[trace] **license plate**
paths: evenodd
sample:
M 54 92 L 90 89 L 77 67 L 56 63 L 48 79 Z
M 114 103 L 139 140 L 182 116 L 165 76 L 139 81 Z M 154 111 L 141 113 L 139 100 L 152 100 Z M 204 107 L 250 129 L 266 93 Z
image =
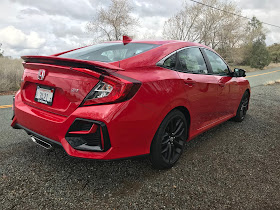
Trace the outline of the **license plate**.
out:
M 37 85 L 36 93 L 35 95 L 35 99 L 33 99 L 37 102 L 43 103 L 44 104 L 49 105 L 51 106 L 53 102 L 54 88 L 48 87 L 43 86 L 45 87 L 43 87 L 39 85 Z

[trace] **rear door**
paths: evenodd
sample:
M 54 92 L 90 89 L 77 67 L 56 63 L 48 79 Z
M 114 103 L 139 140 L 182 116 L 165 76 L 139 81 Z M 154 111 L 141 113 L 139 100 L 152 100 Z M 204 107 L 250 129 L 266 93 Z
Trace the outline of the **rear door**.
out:
M 230 71 L 228 66 L 220 56 L 212 51 L 207 49 L 203 49 L 206 59 L 208 59 L 210 65 L 210 69 L 213 75 L 216 79 L 217 93 L 217 114 L 219 118 L 223 118 L 235 112 L 234 108 L 235 106 L 233 105 L 237 99 L 238 87 L 237 79 L 236 78 L 229 75 Z
M 206 63 L 202 54 L 198 47 L 191 47 L 183 49 L 177 52 L 177 64 L 176 68 L 180 77 L 184 81 L 185 85 L 185 91 L 187 100 L 191 103 L 192 120 L 192 124 L 191 129 L 198 130 L 210 124 L 217 118 L 215 111 L 215 107 L 217 106 L 217 92 L 216 79 L 213 75 L 209 75 L 209 72 Z

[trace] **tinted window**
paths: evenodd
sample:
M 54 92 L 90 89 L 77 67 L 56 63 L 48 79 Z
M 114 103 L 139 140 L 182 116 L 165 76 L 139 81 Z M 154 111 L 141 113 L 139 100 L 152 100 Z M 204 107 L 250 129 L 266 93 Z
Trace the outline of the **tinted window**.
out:
M 176 64 L 176 53 L 175 53 L 172 55 L 164 61 L 163 66 L 169 68 L 175 68 Z
M 152 49 L 160 45 L 141 43 L 129 43 L 125 45 L 122 43 L 103 43 L 101 44 L 94 45 L 69 52 L 61 55 L 58 57 L 70 58 L 84 60 L 95 61 L 108 62 L 112 62 L 122 60 L 136 55 Z
M 213 73 L 216 74 L 228 74 L 229 70 L 228 72 L 228 67 L 224 61 L 216 54 L 213 52 L 209 50 L 205 50 L 205 52 L 207 56 L 212 67 Z
M 177 68 L 182 71 L 184 72 L 197 73 L 207 73 L 207 68 L 203 57 L 199 48 L 188 48 L 178 52 L 178 58 L 179 64 Z

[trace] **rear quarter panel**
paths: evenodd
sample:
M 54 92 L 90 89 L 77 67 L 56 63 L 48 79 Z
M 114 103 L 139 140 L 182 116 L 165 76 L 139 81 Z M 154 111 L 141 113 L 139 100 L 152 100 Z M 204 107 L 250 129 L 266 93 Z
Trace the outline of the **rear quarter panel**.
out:
M 130 117 L 134 115 L 132 118 L 143 123 L 138 123 L 138 131 L 146 134 L 145 138 L 147 139 L 146 144 L 147 144 L 146 148 L 149 148 L 152 140 L 158 128 L 165 117 L 172 109 L 179 106 L 183 106 L 189 109 L 189 103 L 186 98 L 184 90 L 184 83 L 179 77 L 177 72 L 171 70 L 158 67 L 155 66 L 148 69 L 143 69 L 136 71 L 129 71 L 121 72 L 121 74 L 138 80 L 142 83 L 141 87 L 137 93 L 132 99 L 133 103 L 137 103 L 138 110 L 133 111 L 129 112 Z

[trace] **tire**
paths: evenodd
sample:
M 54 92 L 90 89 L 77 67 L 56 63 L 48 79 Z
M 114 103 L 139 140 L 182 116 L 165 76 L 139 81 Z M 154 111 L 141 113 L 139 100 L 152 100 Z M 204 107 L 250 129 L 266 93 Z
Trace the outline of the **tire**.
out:
M 175 109 L 168 114 L 164 119 L 158 129 L 155 135 L 151 145 L 151 149 L 150 154 L 151 162 L 154 168 L 161 169 L 167 169 L 172 167 L 178 160 L 182 154 L 187 137 L 188 132 L 187 129 L 188 125 L 186 119 L 184 115 L 181 111 Z
M 233 119 L 234 121 L 238 122 L 242 122 L 244 119 L 246 115 L 248 109 L 249 99 L 249 94 L 247 90 L 243 95 L 243 96 L 240 102 L 239 106 L 237 110 L 236 115 Z

